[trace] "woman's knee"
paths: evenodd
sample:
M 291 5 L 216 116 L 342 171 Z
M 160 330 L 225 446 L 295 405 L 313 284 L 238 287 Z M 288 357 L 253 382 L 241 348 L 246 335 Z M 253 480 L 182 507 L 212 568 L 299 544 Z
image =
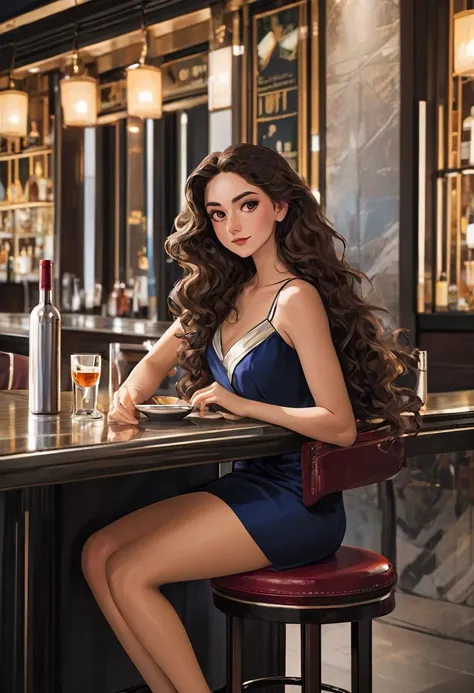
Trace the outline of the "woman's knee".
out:
M 133 594 L 135 590 L 143 585 L 143 577 L 140 573 L 140 565 L 135 561 L 131 560 L 130 553 L 127 549 L 121 549 L 110 555 L 106 563 L 105 570 L 108 585 L 111 593 L 114 598 L 120 599 L 128 595 Z
M 104 530 L 100 530 L 89 537 L 83 546 L 81 558 L 82 570 L 86 579 L 89 583 L 93 582 L 98 578 L 104 579 L 106 574 L 106 566 L 109 559 L 118 548 L 108 532 Z

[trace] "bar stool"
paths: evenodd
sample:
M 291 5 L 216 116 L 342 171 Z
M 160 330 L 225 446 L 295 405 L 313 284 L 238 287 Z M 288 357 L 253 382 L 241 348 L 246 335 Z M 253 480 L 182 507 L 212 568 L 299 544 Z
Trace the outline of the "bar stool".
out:
M 24 390 L 28 389 L 28 365 L 29 361 L 27 356 L 5 352 L 0 352 L 0 390 Z
M 351 659 L 352 693 L 372 693 L 372 619 L 391 613 L 395 607 L 396 572 L 390 562 L 380 555 L 358 548 L 342 546 L 334 556 L 323 562 L 301 568 L 278 571 L 269 568 L 212 580 L 214 604 L 227 616 L 227 693 L 236 693 L 278 684 L 300 685 L 304 693 L 327 691 L 334 693 L 349 693 L 344 689 L 321 683 L 321 625 L 344 622 L 351 622 Z M 359 434 L 351 448 L 339 448 L 317 442 L 306 443 L 302 449 L 303 499 L 308 507 L 325 495 L 386 480 L 398 472 L 405 462 L 403 441 L 390 435 L 387 427 Z M 287 624 L 296 623 L 301 624 L 301 677 L 269 677 L 242 682 L 242 619 L 253 619 Z

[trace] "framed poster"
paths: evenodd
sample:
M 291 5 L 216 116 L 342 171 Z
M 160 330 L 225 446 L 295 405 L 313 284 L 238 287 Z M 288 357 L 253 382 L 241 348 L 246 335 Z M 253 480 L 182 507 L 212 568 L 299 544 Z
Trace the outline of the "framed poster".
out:
M 307 152 L 306 139 L 307 123 L 306 108 L 307 100 L 305 40 L 306 2 L 299 2 L 254 15 L 252 36 L 253 52 L 253 142 L 273 149 L 279 152 L 297 172 L 306 177 L 307 173 Z

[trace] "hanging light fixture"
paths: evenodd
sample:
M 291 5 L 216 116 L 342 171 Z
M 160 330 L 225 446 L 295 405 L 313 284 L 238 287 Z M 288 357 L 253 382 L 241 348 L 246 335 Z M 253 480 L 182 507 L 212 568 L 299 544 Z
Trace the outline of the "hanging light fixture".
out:
M 208 80 L 208 89 L 209 111 L 230 108 L 232 105 L 232 64 L 233 50 L 232 46 L 227 46 L 210 52 L 208 58 L 208 67 L 209 71 Z
M 12 61 L 10 72 L 10 88 L 4 91 L 0 92 L 0 135 L 7 137 L 25 137 L 27 133 L 28 101 L 28 93 L 15 89 L 15 84 L 12 76 L 15 57 L 15 47 L 13 44 Z
M 78 61 L 77 38 L 77 30 L 74 38 L 73 61 L 73 71 L 72 75 L 63 77 L 60 82 L 61 103 L 63 110 L 63 121 L 66 126 L 88 127 L 96 125 L 97 121 L 98 99 L 98 95 L 97 80 L 84 72 L 80 73 Z
M 474 10 L 467 10 L 454 15 L 454 71 L 455 75 L 470 76 L 474 75 Z
M 157 67 L 145 63 L 148 53 L 148 40 L 143 7 L 142 9 L 142 37 L 143 43 L 141 55 L 138 65 L 133 65 L 128 68 L 126 73 L 127 95 L 127 108 L 129 116 L 133 116 L 144 119 L 160 119 L 162 116 L 162 77 L 161 70 Z
M 217 110 L 230 108 L 232 105 L 232 69 L 233 47 L 232 45 L 225 46 L 227 30 L 224 18 L 224 13 L 222 7 L 216 11 L 216 20 L 217 26 L 214 31 L 213 50 L 209 51 L 208 62 L 208 107 L 211 112 Z

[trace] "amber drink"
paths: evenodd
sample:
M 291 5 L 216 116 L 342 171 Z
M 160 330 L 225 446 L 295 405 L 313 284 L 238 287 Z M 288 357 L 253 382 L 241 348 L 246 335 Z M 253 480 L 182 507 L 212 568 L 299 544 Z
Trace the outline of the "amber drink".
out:
M 83 420 L 102 418 L 102 414 L 98 411 L 97 406 L 98 392 L 101 369 L 101 357 L 97 354 L 73 354 L 71 357 L 71 369 L 73 393 L 72 417 Z

